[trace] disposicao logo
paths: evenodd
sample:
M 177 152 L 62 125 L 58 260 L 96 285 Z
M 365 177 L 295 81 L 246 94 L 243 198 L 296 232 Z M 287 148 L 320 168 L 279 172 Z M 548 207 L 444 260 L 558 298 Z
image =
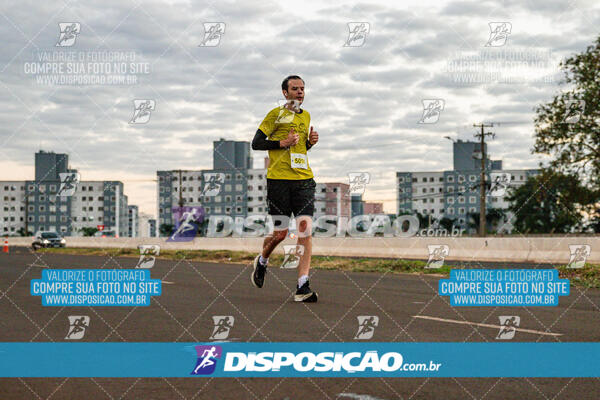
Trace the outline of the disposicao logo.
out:
M 200 345 L 195 347 L 198 356 L 197 363 L 191 375 L 208 375 L 213 373 L 217 365 L 217 359 L 220 359 L 222 355 L 222 350 L 221 346 Z
M 391 372 L 399 370 L 404 362 L 401 354 L 394 352 L 387 352 L 380 356 L 377 351 L 368 351 L 363 354 L 362 352 L 323 352 L 319 353 L 305 352 L 296 354 L 289 352 L 263 352 L 257 353 L 227 352 L 224 365 L 224 372 L 237 372 L 241 371 L 258 372 L 279 371 L 284 367 L 290 367 L 299 372 L 313 371 L 318 372 L 339 372 L 343 370 L 348 373 L 361 372 L 368 370 L 375 372 Z

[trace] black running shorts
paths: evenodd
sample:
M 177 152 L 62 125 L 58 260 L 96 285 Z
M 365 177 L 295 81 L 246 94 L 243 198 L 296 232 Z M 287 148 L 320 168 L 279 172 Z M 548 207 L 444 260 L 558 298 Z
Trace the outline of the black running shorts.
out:
M 273 216 L 282 216 L 291 217 L 292 213 L 295 217 L 303 215 L 313 216 L 314 212 L 314 203 L 316 184 L 313 178 L 302 180 L 289 180 L 267 179 L 267 202 L 269 210 L 269 214 Z

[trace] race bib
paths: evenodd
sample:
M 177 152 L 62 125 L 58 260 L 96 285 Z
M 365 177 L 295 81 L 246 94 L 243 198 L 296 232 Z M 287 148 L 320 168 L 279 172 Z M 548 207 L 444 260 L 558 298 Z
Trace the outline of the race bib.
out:
M 290 153 L 291 161 L 291 167 L 297 169 L 306 169 L 308 168 L 307 163 L 307 158 L 306 154 L 298 153 Z

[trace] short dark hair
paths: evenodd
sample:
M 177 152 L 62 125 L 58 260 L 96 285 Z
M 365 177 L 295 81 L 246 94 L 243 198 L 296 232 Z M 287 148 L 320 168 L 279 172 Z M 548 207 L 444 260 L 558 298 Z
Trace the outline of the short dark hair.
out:
M 288 90 L 288 81 L 292 79 L 300 79 L 304 84 L 304 81 L 300 76 L 296 75 L 290 75 L 283 80 L 282 85 L 282 90 Z

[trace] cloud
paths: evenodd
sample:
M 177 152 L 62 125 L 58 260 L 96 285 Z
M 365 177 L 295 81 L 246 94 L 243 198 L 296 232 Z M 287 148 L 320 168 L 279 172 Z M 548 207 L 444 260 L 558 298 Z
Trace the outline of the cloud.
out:
M 20 2 L 7 9 L 0 31 L 4 40 L 0 60 L 0 86 L 5 96 L 0 97 L 0 164 L 32 170 L 33 152 L 42 149 L 69 153 L 72 167 L 79 169 L 83 178 L 123 180 L 130 203 L 141 205 L 141 211 L 155 213 L 155 170 L 212 167 L 212 141 L 220 137 L 250 141 L 260 121 L 281 97 L 280 82 L 287 74 L 301 74 L 307 83 L 306 107 L 322 140 L 309 154 L 317 179 L 346 181 L 349 169 L 370 171 L 379 177 L 374 193 L 386 202 L 386 210 L 395 211 L 394 172 L 451 169 L 451 144 L 444 136 L 472 138 L 472 124 L 484 120 L 520 121 L 518 125 L 498 128 L 498 139 L 489 145 L 492 158 L 504 158 L 505 168 L 536 167 L 539 158 L 528 153 L 533 141 L 533 107 L 549 100 L 560 89 L 556 82 L 507 84 L 488 79 L 471 83 L 458 81 L 448 71 L 448 65 L 457 55 L 481 52 L 489 36 L 488 23 L 502 17 L 514 26 L 505 49 L 524 48 L 551 51 L 555 62 L 568 55 L 582 51 L 595 40 L 600 13 L 595 2 L 585 1 L 570 6 L 562 1 L 505 3 L 453 1 L 430 6 L 417 1 L 408 5 L 353 3 L 335 6 L 309 2 L 288 7 L 274 3 L 220 1 L 212 4 L 146 2 L 139 5 L 113 0 L 55 6 L 49 3 Z M 138 75 L 138 84 L 126 86 L 46 86 L 38 83 L 35 76 L 24 72 L 24 63 L 34 61 L 38 52 L 90 51 L 135 51 L 136 61 L 150 63 L 151 73 Z M 442 98 L 446 103 L 437 125 L 419 125 L 423 99 Z M 130 125 L 134 99 L 154 99 L 157 107 L 146 125 Z M 80 22 L 81 32 L 72 48 L 56 48 L 59 22 Z M 368 22 L 371 28 L 363 47 L 344 47 L 350 22 Z M 225 22 L 225 32 L 218 47 L 201 47 L 205 22 Z M 0 179 L 14 179 L 10 169 L 4 169 Z M 265 153 L 253 152 L 258 167 Z M 558 72 L 554 63 L 550 71 Z

